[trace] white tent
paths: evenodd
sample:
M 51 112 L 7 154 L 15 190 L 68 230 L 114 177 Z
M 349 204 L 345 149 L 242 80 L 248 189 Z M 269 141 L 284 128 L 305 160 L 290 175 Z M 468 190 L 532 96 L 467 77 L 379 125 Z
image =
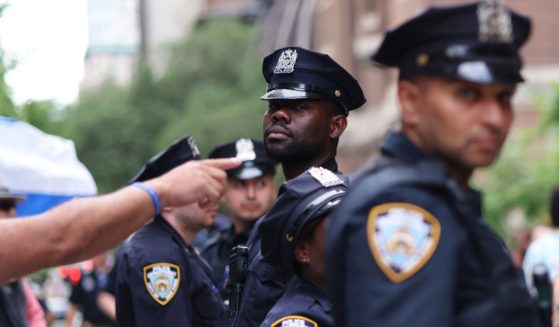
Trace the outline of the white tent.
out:
M 96 194 L 96 185 L 91 175 L 85 166 L 78 160 L 73 141 L 45 133 L 31 125 L 17 120 L 0 116 L 0 175 L 12 192 L 27 196 L 27 200 L 18 205 L 18 216 L 39 213 L 70 199 L 77 196 L 90 196 Z

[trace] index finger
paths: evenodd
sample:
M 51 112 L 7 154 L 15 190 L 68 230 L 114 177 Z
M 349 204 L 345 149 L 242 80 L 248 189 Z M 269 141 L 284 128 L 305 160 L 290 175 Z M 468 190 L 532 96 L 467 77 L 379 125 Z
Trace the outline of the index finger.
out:
M 199 161 L 205 165 L 207 165 L 224 170 L 227 170 L 236 168 L 241 165 L 242 161 L 242 160 L 233 157 L 231 158 L 209 159 Z

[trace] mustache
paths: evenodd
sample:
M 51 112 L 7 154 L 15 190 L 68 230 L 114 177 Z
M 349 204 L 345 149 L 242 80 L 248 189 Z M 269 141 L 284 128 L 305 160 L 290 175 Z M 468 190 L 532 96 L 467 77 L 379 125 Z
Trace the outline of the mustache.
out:
M 284 134 L 288 136 L 293 136 L 293 134 L 291 130 L 287 126 L 284 122 L 281 121 L 277 123 L 274 123 L 265 128 L 264 132 L 266 136 L 270 134 L 271 133 L 279 133 Z

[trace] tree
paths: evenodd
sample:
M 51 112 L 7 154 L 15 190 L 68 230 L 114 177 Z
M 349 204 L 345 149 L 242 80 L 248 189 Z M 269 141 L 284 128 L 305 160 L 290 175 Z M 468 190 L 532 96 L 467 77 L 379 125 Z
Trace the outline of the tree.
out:
M 503 235 L 508 237 L 504 219 L 514 210 L 520 209 L 526 216 L 529 223 L 544 222 L 549 208 L 549 198 L 551 189 L 559 184 L 559 125 L 559 85 L 551 85 L 550 92 L 537 94 L 535 102 L 540 113 L 541 119 L 539 125 L 534 128 L 528 128 L 514 133 L 507 142 L 503 152 L 496 165 L 488 171 L 486 178 L 479 182 L 486 191 L 486 214 L 491 225 Z
M 146 64 L 140 63 L 130 87 L 119 87 L 109 80 L 99 88 L 82 95 L 77 103 L 67 109 L 62 135 L 75 141 L 79 156 L 92 173 L 101 193 L 121 186 L 137 173 L 147 159 L 164 148 L 174 140 L 188 133 L 193 135 L 203 153 L 207 153 L 211 147 L 241 136 L 261 137 L 262 104 L 259 98 L 265 85 L 260 74 L 260 56 L 257 51 L 258 37 L 256 27 L 232 20 L 208 22 L 195 28 L 187 39 L 171 46 L 171 56 L 166 70 L 160 78 L 156 78 Z

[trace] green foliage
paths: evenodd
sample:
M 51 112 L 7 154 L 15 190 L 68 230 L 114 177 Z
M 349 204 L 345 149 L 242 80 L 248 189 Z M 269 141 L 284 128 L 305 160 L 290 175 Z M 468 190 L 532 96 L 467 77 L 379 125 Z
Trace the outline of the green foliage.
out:
M 541 119 L 539 126 L 518 131 L 514 131 L 507 142 L 500 159 L 494 167 L 487 171 L 488 176 L 479 182 L 486 193 L 486 214 L 491 226 L 507 237 L 504 218 L 514 209 L 521 209 L 530 223 L 541 222 L 546 217 L 549 206 L 548 202 L 551 189 L 559 183 L 559 120 L 559 85 L 551 85 L 551 92 L 537 94 L 535 101 L 539 110 Z
M 215 145 L 241 136 L 260 137 L 263 106 L 259 98 L 265 85 L 260 75 L 260 57 L 257 50 L 258 33 L 255 27 L 238 22 L 225 20 L 206 23 L 194 29 L 189 38 L 171 47 L 171 54 L 166 70 L 159 79 L 155 77 L 147 65 L 140 63 L 133 81 L 129 88 L 120 88 L 109 81 L 99 88 L 81 96 L 77 104 L 67 109 L 62 134 L 75 141 L 79 156 L 92 173 L 101 192 L 116 189 L 136 174 L 147 159 L 167 146 L 174 140 L 188 133 L 193 135 L 203 153 L 207 153 Z
M 217 21 L 201 25 L 188 41 L 177 46 L 170 61 L 169 68 L 161 80 L 162 90 L 165 99 L 181 105 L 180 114 L 175 116 L 159 139 L 159 145 L 163 146 L 172 140 L 186 133 L 193 134 L 203 153 L 207 153 L 215 145 L 242 136 L 261 137 L 261 119 L 263 112 L 263 105 L 259 99 L 264 85 L 260 70 L 260 58 L 257 50 L 257 33 L 255 28 L 232 21 Z
M 64 113 L 61 108 L 60 108 L 51 101 L 29 101 L 20 106 L 16 109 L 17 113 L 17 118 L 27 122 L 47 133 L 52 134 L 60 134 L 63 127 L 63 121 Z

